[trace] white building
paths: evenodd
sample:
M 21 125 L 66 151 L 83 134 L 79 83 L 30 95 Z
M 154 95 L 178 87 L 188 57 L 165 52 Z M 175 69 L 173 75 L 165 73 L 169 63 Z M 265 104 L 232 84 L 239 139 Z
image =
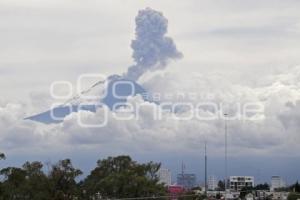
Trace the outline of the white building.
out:
M 272 195 L 272 200 L 287 200 L 289 192 L 270 192 L 270 195 Z
M 250 193 L 245 196 L 245 200 L 254 200 L 254 195 L 251 193 Z
M 167 185 L 171 185 L 171 171 L 169 169 L 161 168 L 158 172 L 159 182 L 162 183 L 163 183 Z
M 278 188 L 281 188 L 286 187 L 286 183 L 284 182 L 280 176 L 272 176 L 271 181 L 271 186 L 270 190 L 273 191 Z
M 230 190 L 235 191 L 240 191 L 242 188 L 247 187 L 254 187 L 254 177 L 252 176 L 230 176 L 229 183 Z
M 216 177 L 212 175 L 208 177 L 207 186 L 208 190 L 216 190 L 218 187 L 218 181 Z

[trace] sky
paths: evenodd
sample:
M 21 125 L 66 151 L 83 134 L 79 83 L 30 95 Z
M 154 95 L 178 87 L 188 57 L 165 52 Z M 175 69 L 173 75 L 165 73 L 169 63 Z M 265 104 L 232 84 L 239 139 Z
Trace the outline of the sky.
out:
M 167 113 L 162 120 L 154 120 L 149 116 L 151 104 L 136 96 L 129 100 L 143 106 L 140 120 L 120 121 L 113 119 L 113 113 L 109 113 L 110 123 L 104 128 L 82 128 L 76 123 L 79 115 L 89 122 L 101 117 L 102 113 L 81 113 L 71 114 L 62 124 L 48 125 L 23 120 L 24 117 L 49 109 L 57 100 L 52 97 L 49 92 L 51 84 L 56 81 L 70 81 L 75 87 L 78 76 L 86 73 L 123 74 L 134 62 L 132 55 L 131 42 L 135 37 L 135 18 L 140 10 L 149 7 L 161 12 L 168 20 L 168 37 L 172 38 L 177 48 L 183 55 L 181 59 L 169 62 L 165 69 L 149 71 L 137 81 L 149 91 L 163 94 L 194 93 L 204 96 L 211 95 L 213 103 L 225 103 L 230 111 L 237 110 L 237 104 L 258 103 L 265 108 L 258 121 L 232 120 L 228 121 L 229 167 L 229 175 L 254 175 L 258 181 L 269 181 L 272 175 L 280 175 L 291 183 L 300 178 L 299 166 L 300 118 L 300 2 L 296 0 L 245 0 L 241 1 L 233 0 L 191 0 L 187 1 L 171 0 L 114 0 L 110 1 L 98 0 L 1 0 L 0 5 L 0 81 L 0 151 L 6 153 L 7 159 L 0 166 L 14 164 L 19 165 L 29 160 L 53 161 L 69 157 L 79 166 L 87 170 L 94 167 L 97 159 L 110 155 L 129 154 L 139 161 L 153 160 L 172 170 L 174 177 L 180 170 L 181 161 L 186 162 L 187 170 L 198 174 L 198 179 L 203 180 L 203 145 L 206 140 L 208 144 L 209 174 L 215 174 L 221 179 L 224 175 L 224 120 L 200 121 L 196 119 L 185 121 L 172 120 Z M 197 104 L 196 100 L 189 99 L 188 103 Z M 174 96 L 172 102 L 179 101 Z

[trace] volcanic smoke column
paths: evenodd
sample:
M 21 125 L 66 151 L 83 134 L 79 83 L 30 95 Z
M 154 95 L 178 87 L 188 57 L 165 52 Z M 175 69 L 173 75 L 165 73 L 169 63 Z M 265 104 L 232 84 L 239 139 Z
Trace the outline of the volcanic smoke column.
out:
M 151 71 L 159 69 L 164 69 L 170 59 L 177 59 L 183 57 L 182 53 L 178 51 L 175 44 L 171 38 L 166 36 L 168 25 L 168 20 L 164 17 L 162 13 L 149 8 L 140 11 L 135 19 L 136 25 L 135 33 L 136 39 L 132 41 L 131 46 L 133 50 L 133 54 L 132 56 L 136 64 L 130 67 L 124 77 L 132 80 L 136 80 L 144 73 L 149 70 Z

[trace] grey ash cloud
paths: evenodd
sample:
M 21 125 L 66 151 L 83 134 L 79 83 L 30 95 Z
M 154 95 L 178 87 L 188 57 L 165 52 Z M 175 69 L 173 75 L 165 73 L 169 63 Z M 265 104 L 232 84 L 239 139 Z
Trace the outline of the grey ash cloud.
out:
M 135 17 L 136 27 L 135 32 L 136 38 L 132 41 L 131 46 L 133 50 L 133 54 L 132 56 L 136 64 L 129 67 L 128 71 L 124 77 L 134 80 L 136 80 L 143 74 L 147 71 L 150 70 L 164 69 L 170 59 L 176 59 L 180 58 L 184 55 L 177 50 L 176 46 L 172 38 L 166 36 L 168 29 L 168 20 L 164 17 L 162 13 L 154 10 L 150 8 L 143 9 L 145 10 L 140 10 L 136 18 Z

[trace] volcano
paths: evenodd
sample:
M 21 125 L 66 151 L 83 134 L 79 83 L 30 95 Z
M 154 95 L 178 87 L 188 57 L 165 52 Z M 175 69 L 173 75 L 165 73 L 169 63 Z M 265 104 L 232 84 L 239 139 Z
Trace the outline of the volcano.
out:
M 136 26 L 135 33 L 135 38 L 131 43 L 131 47 L 133 50 L 132 58 L 134 59 L 134 64 L 128 67 L 127 72 L 121 76 L 117 75 L 112 75 L 105 81 L 99 81 L 88 89 L 59 106 L 39 114 L 31 116 L 25 119 L 33 120 L 44 123 L 58 123 L 63 121 L 65 117 L 73 112 L 77 112 L 80 110 L 84 110 L 94 112 L 100 107 L 105 106 L 112 110 L 118 109 L 121 106 L 126 104 L 128 97 L 132 96 L 141 95 L 145 101 L 152 101 L 148 97 L 152 95 L 144 95 L 148 92 L 143 87 L 136 82 L 144 73 L 165 69 L 169 61 L 182 58 L 183 54 L 177 50 L 176 46 L 172 38 L 166 36 L 168 29 L 168 21 L 161 12 L 148 8 L 147 8 L 139 11 L 135 19 Z M 91 98 L 86 98 L 88 94 Z M 99 96 L 99 98 L 94 98 L 95 96 Z
M 124 78 L 118 75 L 111 75 L 106 81 L 102 81 L 98 82 L 80 94 L 67 101 L 63 104 L 41 113 L 25 118 L 26 119 L 48 124 L 55 123 L 59 123 L 63 121 L 65 117 L 74 112 L 77 112 L 81 110 L 87 111 L 94 112 L 100 107 L 107 106 L 111 110 L 115 110 L 122 106 L 126 106 L 127 98 L 132 97 L 140 94 L 145 101 L 154 102 L 147 96 L 151 95 L 144 95 L 148 93 L 141 85 L 134 81 L 129 79 Z M 87 94 L 88 95 L 100 96 L 101 89 L 101 88 L 105 88 L 103 94 L 101 98 L 86 98 Z

